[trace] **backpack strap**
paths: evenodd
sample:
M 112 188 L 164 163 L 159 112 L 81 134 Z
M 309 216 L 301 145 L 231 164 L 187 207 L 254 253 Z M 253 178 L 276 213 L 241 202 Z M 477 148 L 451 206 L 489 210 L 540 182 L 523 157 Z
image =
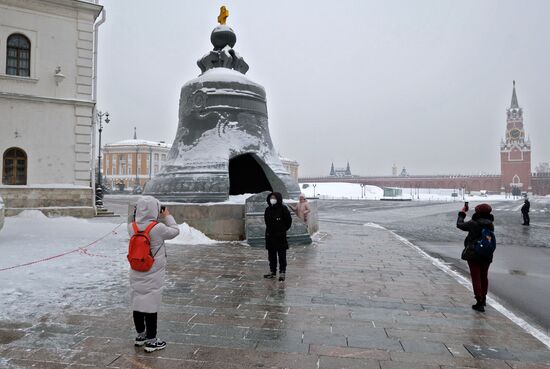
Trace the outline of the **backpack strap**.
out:
M 144 232 L 147 236 L 148 237 L 149 237 L 149 233 L 152 229 L 152 228 L 158 224 L 158 222 L 156 221 L 152 221 L 148 226 Z M 159 247 L 153 256 L 153 258 L 156 257 L 156 256 L 160 250 L 161 249 L 163 245 L 161 245 L 161 247 Z
M 159 223 L 156 221 L 152 221 L 147 227 L 144 232 L 148 237 L 150 231 L 151 231 L 153 227 L 157 225 Z
M 153 229 L 152 228 L 158 224 L 158 222 L 156 221 L 152 221 L 143 232 L 144 233 L 149 236 L 149 232 Z M 137 233 L 141 233 L 135 221 L 133 222 L 132 223 L 132 227 L 135 234 Z

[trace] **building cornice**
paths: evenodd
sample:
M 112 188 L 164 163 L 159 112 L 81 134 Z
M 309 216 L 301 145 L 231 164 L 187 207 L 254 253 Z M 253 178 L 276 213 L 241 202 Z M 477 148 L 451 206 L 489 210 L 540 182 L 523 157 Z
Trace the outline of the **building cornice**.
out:
M 0 72 L 0 79 L 10 80 L 19 82 L 28 83 L 36 83 L 40 80 L 36 78 L 17 76 L 4 74 Z
M 102 151 L 112 153 L 134 153 L 138 150 L 147 151 L 151 150 L 153 151 L 157 150 L 158 151 L 168 152 L 171 148 L 167 147 L 153 146 L 142 145 L 138 146 L 111 146 L 107 144 L 102 147 Z
M 88 100 L 72 99 L 51 97 L 39 96 L 12 93 L 4 92 L 0 92 L 0 98 L 29 101 L 51 103 L 63 104 L 74 105 L 83 105 L 91 107 L 95 106 L 95 102 Z
M 97 18 L 103 9 L 102 5 L 92 3 L 87 1 L 77 0 L 41 0 L 59 5 L 79 9 L 91 10 L 90 11 L 94 12 L 94 18 Z
M 86 10 L 92 12 L 95 20 L 97 18 L 103 9 L 103 5 L 96 4 L 88 1 L 78 0 L 33 0 L 35 1 L 26 2 L 4 1 L 0 1 L 0 5 L 3 4 L 14 7 L 27 9 L 35 12 L 36 8 L 33 3 L 40 5 L 44 5 L 44 3 L 48 3 L 60 7 L 76 10 Z

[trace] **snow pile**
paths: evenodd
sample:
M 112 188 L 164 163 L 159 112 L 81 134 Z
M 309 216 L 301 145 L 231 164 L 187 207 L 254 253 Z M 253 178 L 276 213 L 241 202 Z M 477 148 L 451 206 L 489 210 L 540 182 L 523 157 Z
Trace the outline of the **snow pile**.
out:
M 198 77 L 187 82 L 186 85 L 201 82 L 237 82 L 246 85 L 253 85 L 259 88 L 263 89 L 262 86 L 252 81 L 240 72 L 227 68 L 213 68 L 206 71 Z
M 222 202 L 217 202 L 195 203 L 191 203 L 169 202 L 163 202 L 162 204 L 168 207 L 173 206 L 171 205 L 177 206 L 185 204 L 187 205 L 200 206 L 226 205 L 232 205 L 239 204 L 244 205 L 249 197 L 256 195 L 257 194 L 243 194 L 239 195 L 230 195 L 228 199 Z
M 210 202 L 197 204 L 193 203 L 191 204 L 196 205 L 205 206 L 218 205 L 229 204 L 231 205 L 236 204 L 240 204 L 244 205 L 249 197 L 256 195 L 257 194 L 253 194 L 247 193 L 248 194 L 234 195 L 230 195 L 228 199 L 222 202 Z M 175 205 L 179 205 L 182 203 L 176 203 L 172 202 L 170 203 L 164 203 L 162 204 Z
M 177 237 L 171 240 L 166 241 L 166 243 L 171 244 L 196 245 L 200 245 L 213 244 L 219 242 L 209 238 L 202 232 L 192 227 L 185 223 L 179 225 L 180 233 Z
M 308 197 L 314 197 L 314 191 L 316 196 L 322 199 L 362 199 L 377 200 L 383 197 L 383 190 L 379 187 L 367 185 L 362 189 L 359 184 L 349 183 L 331 182 L 329 183 L 319 183 L 315 184 L 315 188 L 313 187 L 314 183 L 304 183 L 300 184 L 301 191 Z M 303 188 L 305 184 L 307 188 Z
M 15 215 L 16 218 L 31 219 L 39 219 L 46 220 L 49 218 L 48 217 L 38 210 L 23 210 L 23 211 L 16 216 Z
M 228 200 L 227 200 L 223 203 L 238 204 L 245 204 L 247 199 L 252 196 L 257 195 L 255 194 L 243 194 L 241 195 L 230 195 Z

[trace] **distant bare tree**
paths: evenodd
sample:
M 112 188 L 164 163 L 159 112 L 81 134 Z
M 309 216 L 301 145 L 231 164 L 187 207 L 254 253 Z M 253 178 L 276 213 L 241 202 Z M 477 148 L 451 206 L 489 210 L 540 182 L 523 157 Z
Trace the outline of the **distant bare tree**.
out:
M 541 162 L 536 166 L 535 171 L 537 173 L 550 173 L 550 164 L 547 162 Z

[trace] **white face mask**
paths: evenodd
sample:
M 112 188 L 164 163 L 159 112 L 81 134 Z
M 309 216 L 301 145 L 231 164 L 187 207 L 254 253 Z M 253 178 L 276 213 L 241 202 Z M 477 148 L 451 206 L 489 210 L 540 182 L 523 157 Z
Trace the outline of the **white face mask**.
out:
M 277 199 L 273 198 L 270 198 L 270 204 L 273 205 L 277 204 Z

